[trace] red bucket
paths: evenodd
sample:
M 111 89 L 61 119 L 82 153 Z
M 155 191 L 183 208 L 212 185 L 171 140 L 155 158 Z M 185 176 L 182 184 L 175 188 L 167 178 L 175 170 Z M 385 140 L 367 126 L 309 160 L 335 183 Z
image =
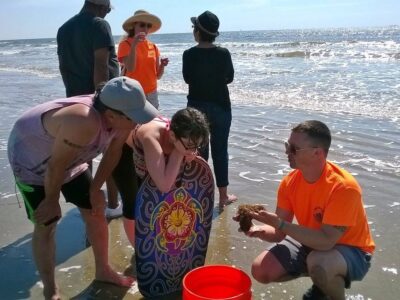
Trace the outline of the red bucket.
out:
M 223 265 L 208 265 L 194 269 L 186 274 L 183 280 L 183 296 L 182 300 L 214 300 L 218 299 L 233 300 L 249 300 L 252 298 L 251 287 L 251 279 L 246 273 L 239 269 L 231 266 Z

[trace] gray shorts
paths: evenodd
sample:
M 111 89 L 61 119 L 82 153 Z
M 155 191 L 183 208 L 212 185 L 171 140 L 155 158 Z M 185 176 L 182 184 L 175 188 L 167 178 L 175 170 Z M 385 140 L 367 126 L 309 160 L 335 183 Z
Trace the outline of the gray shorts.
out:
M 288 236 L 287 238 L 280 243 L 273 246 L 268 249 L 277 259 L 290 276 L 297 277 L 308 276 L 306 261 L 308 255 L 313 249 L 303 245 Z M 337 250 L 344 258 L 347 264 L 347 273 L 345 278 L 345 287 L 350 289 L 351 281 L 358 281 L 362 280 L 370 268 L 372 255 L 361 250 L 359 248 L 346 245 L 336 245 L 333 249 Z

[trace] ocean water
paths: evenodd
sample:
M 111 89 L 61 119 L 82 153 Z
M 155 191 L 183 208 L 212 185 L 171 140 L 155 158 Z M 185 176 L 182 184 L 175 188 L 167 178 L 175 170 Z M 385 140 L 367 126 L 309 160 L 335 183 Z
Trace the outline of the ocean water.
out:
M 257 104 L 306 109 L 315 111 L 341 113 L 349 113 L 371 117 L 387 117 L 396 122 L 400 114 L 399 96 L 400 90 L 399 62 L 400 58 L 400 27 L 365 29 L 309 30 L 258 31 L 250 32 L 228 32 L 221 34 L 217 42 L 231 51 L 236 73 L 234 83 L 229 87 L 234 104 Z M 0 71 L 3 76 L 8 74 L 32 76 L 45 79 L 53 79 L 60 78 L 56 53 L 56 43 L 54 39 L 40 39 L 34 40 L 0 41 Z M 170 64 L 164 77 L 159 83 L 159 91 L 167 93 L 186 93 L 187 87 L 182 79 L 181 70 L 181 60 L 182 52 L 193 45 L 192 34 L 163 34 L 150 37 L 160 48 L 162 55 L 170 58 Z M 115 37 L 117 43 L 120 37 Z
M 329 158 L 351 172 L 363 187 L 365 206 L 377 248 L 371 269 L 364 281 L 354 284 L 348 292 L 348 299 L 397 299 L 399 294 L 400 248 L 400 122 L 400 27 L 378 28 L 317 30 L 292 30 L 237 32 L 222 32 L 216 42 L 230 50 L 235 69 L 235 80 L 229 87 L 233 106 L 233 120 L 229 144 L 230 164 L 230 189 L 239 196 L 241 203 L 264 203 L 274 211 L 276 189 L 281 178 L 290 170 L 284 152 L 283 142 L 288 138 L 291 126 L 306 119 L 318 119 L 328 124 L 333 134 L 333 141 Z M 14 184 L 7 160 L 6 145 L 9 132 L 15 120 L 24 110 L 38 103 L 64 96 L 64 88 L 59 74 L 55 38 L 34 40 L 0 41 L 0 208 L 4 210 L 16 205 Z M 249 272 L 252 259 L 267 247 L 266 243 L 247 238 L 237 231 L 237 225 L 230 220 L 235 213 L 236 204 L 215 215 L 210 243 L 209 262 L 234 264 Z M 162 56 L 169 57 L 170 62 L 163 77 L 159 82 L 161 110 L 167 117 L 186 105 L 185 97 L 187 89 L 181 74 L 183 51 L 194 45 L 192 34 L 164 34 L 151 36 L 151 40 L 159 46 Z M 289 283 L 264 286 L 253 281 L 254 299 L 298 299 L 310 283 L 304 279 Z M 0 248 L 14 242 L 15 236 L 11 233 L 2 236 Z

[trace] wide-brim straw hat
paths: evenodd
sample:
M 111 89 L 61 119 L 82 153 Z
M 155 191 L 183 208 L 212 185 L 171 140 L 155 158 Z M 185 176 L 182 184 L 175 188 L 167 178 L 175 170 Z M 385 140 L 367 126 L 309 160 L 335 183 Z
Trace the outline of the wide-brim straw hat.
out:
M 129 18 L 124 22 L 122 26 L 123 28 L 127 33 L 134 28 L 134 23 L 140 22 L 152 24 L 152 28 L 149 28 L 149 33 L 153 33 L 159 30 L 161 27 L 162 22 L 161 21 L 158 17 L 144 10 L 137 10 L 134 14 L 134 15 Z

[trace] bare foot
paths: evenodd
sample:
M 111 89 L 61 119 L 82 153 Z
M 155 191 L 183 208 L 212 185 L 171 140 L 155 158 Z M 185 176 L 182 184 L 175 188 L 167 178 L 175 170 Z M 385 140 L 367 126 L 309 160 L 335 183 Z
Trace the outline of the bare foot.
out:
M 96 275 L 96 280 L 102 282 L 113 284 L 119 286 L 126 287 L 130 287 L 135 280 L 133 277 L 125 276 L 114 271 L 110 268 L 107 269 L 109 270 L 104 270 L 104 272 L 102 272 Z
M 225 198 L 220 198 L 219 202 L 219 206 L 222 207 L 226 206 L 227 205 L 231 204 L 236 201 L 238 200 L 237 196 L 233 195 L 235 194 L 230 194 Z
M 61 300 L 61 297 L 59 293 L 59 289 L 57 286 L 53 288 L 44 288 L 43 294 L 45 299 L 48 300 Z

